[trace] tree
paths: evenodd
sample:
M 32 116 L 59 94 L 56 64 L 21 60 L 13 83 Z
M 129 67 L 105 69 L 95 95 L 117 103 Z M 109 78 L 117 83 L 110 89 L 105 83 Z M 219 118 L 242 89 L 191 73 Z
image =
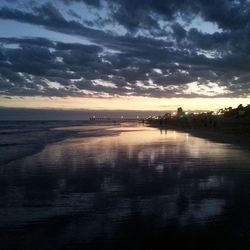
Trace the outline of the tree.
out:
M 182 106 L 181 108 L 180 106 L 177 110 L 177 116 L 181 116 L 183 112 Z

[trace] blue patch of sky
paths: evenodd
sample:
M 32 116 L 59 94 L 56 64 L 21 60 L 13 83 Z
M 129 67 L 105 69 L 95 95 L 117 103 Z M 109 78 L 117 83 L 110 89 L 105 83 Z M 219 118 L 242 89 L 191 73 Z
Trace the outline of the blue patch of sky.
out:
M 22 37 L 29 38 L 40 37 L 48 39 L 54 41 L 58 41 L 68 43 L 93 44 L 92 42 L 85 38 L 84 37 L 69 35 L 62 33 L 57 32 L 48 30 L 47 29 L 40 26 L 30 24 L 22 23 L 16 21 L 8 20 L 0 20 L 0 28 L 1 32 L 0 37 L 11 38 L 11 37 L 20 38 L 24 38 Z
M 184 20 L 180 17 L 177 18 L 177 21 L 187 30 L 192 29 L 190 28 L 195 28 L 199 31 L 203 33 L 214 34 L 212 33 L 218 32 L 222 32 L 222 29 L 219 28 L 216 23 L 209 22 L 204 20 L 202 17 L 198 16 L 197 16 L 194 18 L 189 22 L 188 22 Z

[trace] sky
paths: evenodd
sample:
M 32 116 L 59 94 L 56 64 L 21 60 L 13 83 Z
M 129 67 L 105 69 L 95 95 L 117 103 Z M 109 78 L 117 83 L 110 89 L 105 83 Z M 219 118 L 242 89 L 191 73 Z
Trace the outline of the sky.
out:
M 154 110 L 158 111 L 173 110 L 180 106 L 187 110 L 214 110 L 224 107 L 250 104 L 250 1 L 245 0 L 91 0 L 0 0 L 0 107 L 10 108 L 110 110 Z

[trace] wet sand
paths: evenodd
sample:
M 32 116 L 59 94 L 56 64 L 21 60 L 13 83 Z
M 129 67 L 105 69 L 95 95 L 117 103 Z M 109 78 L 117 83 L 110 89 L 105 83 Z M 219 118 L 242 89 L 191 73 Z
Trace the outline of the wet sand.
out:
M 198 137 L 186 132 L 153 128 L 128 124 L 125 126 L 93 127 L 88 138 L 86 128 L 76 127 L 66 128 L 71 132 L 77 129 L 77 134 L 47 145 L 39 152 L 0 166 L 0 244 L 3 249 L 139 249 L 169 248 L 174 249 L 249 249 L 250 245 L 250 158 L 249 149 L 236 146 L 230 143 L 222 143 Z
M 239 129 L 237 133 L 230 133 L 228 130 L 224 131 L 223 129 L 203 128 L 190 128 L 174 126 L 162 125 L 163 126 L 157 125 L 152 125 L 148 124 L 147 126 L 161 130 L 173 130 L 181 132 L 190 134 L 194 136 L 207 139 L 216 142 L 223 143 L 227 143 L 239 146 L 240 147 L 250 148 L 250 144 L 249 135 L 241 134 Z

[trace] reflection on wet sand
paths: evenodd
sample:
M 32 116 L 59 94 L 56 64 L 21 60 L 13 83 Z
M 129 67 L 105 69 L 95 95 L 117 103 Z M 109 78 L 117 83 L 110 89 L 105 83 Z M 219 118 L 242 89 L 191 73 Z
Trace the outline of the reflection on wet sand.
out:
M 239 241 L 243 244 L 247 244 L 247 237 L 250 233 L 250 217 L 248 213 L 250 206 L 249 196 L 250 192 L 250 158 L 249 151 L 236 148 L 232 145 L 213 142 L 176 131 L 161 131 L 155 128 L 137 127 L 114 127 L 106 128 L 110 136 L 83 138 L 73 138 L 47 146 L 42 152 L 7 165 L 1 169 L 0 182 L 0 225 L 2 229 L 11 228 L 0 240 L 11 247 L 29 242 L 30 250 L 37 244 L 36 238 L 45 247 L 49 244 L 58 250 L 66 246 L 72 249 L 83 246 L 92 249 L 100 249 L 105 246 L 117 249 L 125 242 L 125 246 L 130 249 L 144 249 L 151 244 L 155 245 L 180 239 L 192 245 L 194 236 L 200 235 L 196 242 L 210 239 L 208 246 L 218 239 L 216 234 L 220 233 L 219 247 L 226 238 L 229 246 Z M 49 243 L 45 243 L 44 231 L 52 230 Z M 7 237 L 17 237 L 16 243 L 7 243 Z M 22 243 L 17 236 L 17 230 L 21 227 Z M 200 249 L 193 243 L 193 249 Z

